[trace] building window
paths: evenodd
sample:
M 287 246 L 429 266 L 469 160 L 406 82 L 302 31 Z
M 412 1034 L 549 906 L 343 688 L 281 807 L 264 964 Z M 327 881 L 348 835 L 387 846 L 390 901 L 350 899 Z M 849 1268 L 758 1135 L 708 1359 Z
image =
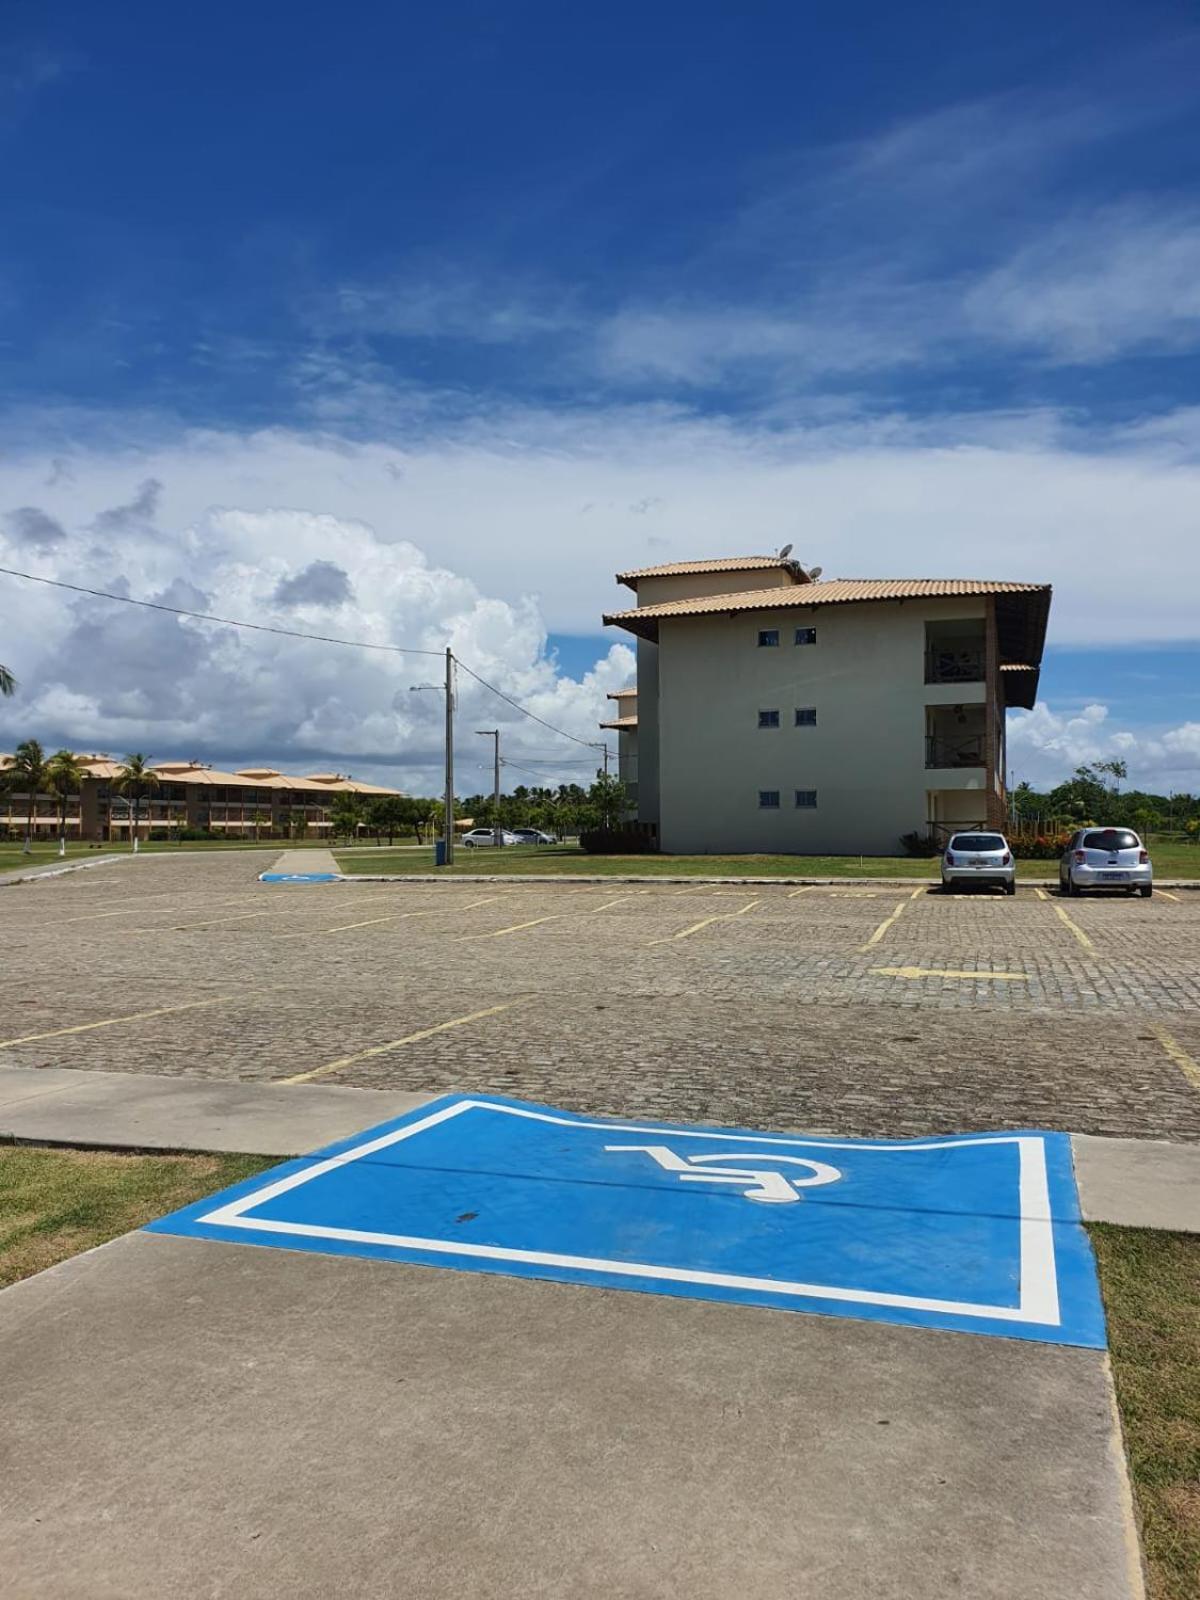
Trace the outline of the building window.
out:
M 795 793 L 795 806 L 799 809 L 815 809 L 817 805 L 817 790 L 801 790 L 797 789 Z
M 795 726 L 802 727 L 815 726 L 817 722 L 817 713 L 815 707 L 802 707 L 795 709 Z
M 758 631 L 758 647 L 778 647 L 780 640 L 779 629 L 764 629 Z
M 774 790 L 759 791 L 759 809 L 780 809 L 780 791 Z
M 815 645 L 817 638 L 816 627 L 799 627 L 795 629 L 794 641 L 795 645 Z
M 780 712 L 776 709 L 760 710 L 758 712 L 758 728 L 763 729 L 778 729 L 780 725 Z

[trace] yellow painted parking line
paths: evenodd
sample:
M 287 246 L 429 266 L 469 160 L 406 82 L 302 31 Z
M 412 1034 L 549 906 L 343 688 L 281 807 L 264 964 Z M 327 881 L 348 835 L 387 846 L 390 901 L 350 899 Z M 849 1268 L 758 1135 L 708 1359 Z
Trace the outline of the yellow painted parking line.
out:
M 905 902 L 902 902 L 875 930 L 865 944 L 859 948 L 859 953 L 864 953 L 877 944 L 900 916 L 904 909 Z
M 1194 1086 L 1200 1090 L 1200 1065 L 1189 1055 L 1164 1026 L 1152 1022 L 1149 1026 L 1165 1052 L 1175 1063 Z
M 585 911 L 584 915 L 593 915 L 598 913 L 623 902 L 632 896 L 624 895 L 616 898 L 601 905 L 589 908 Z
M 1179 900 L 1179 896 L 1171 892 L 1164 889 L 1161 889 L 1157 892 L 1169 900 L 1178 903 Z
M 1063 907 L 1056 904 L 1053 908 L 1060 920 L 1065 924 L 1082 947 L 1089 951 L 1094 950 L 1094 945 L 1088 936 L 1069 916 Z
M 183 1003 L 49 1031 L 0 1041 L 0 1049 L 25 1043 L 66 1035 L 71 1035 L 118 1024 L 147 1019 L 167 1014 L 213 1005 L 234 998 L 228 995 L 220 995 L 206 999 Z
M 563 914 L 551 914 L 539 918 L 533 919 L 503 928 L 482 933 L 461 936 L 454 942 L 464 942 L 483 939 L 500 937 L 542 924 L 551 920 L 555 920 Z
M 515 999 L 422 1029 L 398 1039 L 343 1057 L 308 1071 L 279 1080 L 282 1084 L 297 1084 L 307 1082 L 358 1062 L 384 1054 L 409 1044 L 418 1042 L 449 1030 L 504 1012 L 525 1000 L 529 996 L 520 996 Z
M 806 894 L 816 892 L 817 886 L 806 886 L 790 891 L 785 898 L 794 898 Z
M 251 913 L 244 913 L 233 916 L 206 920 L 201 922 L 184 925 L 176 925 L 173 931 L 188 931 L 245 920 L 249 920 L 274 915 L 271 910 Z M 139 932 L 149 932 L 160 933 L 166 930 L 149 930 L 143 929 Z
M 909 897 L 911 900 L 915 900 L 927 894 L 928 892 L 928 886 L 922 885 L 912 891 Z
M 939 977 L 966 980 L 1028 981 L 1028 974 L 1020 973 L 974 970 L 936 969 L 925 969 L 914 967 L 875 967 L 870 969 L 872 973 L 906 979 L 920 979 L 930 977 Z
M 1045 890 L 1040 887 L 1035 887 L 1035 893 L 1039 899 L 1046 901 L 1049 897 Z
M 125 915 L 133 915 L 137 912 L 115 910 L 102 913 L 92 913 L 82 916 L 69 918 L 53 926 L 64 926 L 79 922 Z
M 688 938 L 714 923 L 733 919 L 744 915 L 762 903 L 761 898 L 750 902 L 735 912 L 715 914 L 675 934 L 650 941 L 650 947 Z

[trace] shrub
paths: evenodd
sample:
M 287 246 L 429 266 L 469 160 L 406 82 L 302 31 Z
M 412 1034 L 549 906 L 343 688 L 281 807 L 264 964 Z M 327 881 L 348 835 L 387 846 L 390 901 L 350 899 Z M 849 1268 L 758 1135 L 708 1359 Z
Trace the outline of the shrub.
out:
M 212 830 L 186 826 L 178 830 L 176 837 L 179 842 L 209 841 L 219 837 Z
M 931 833 L 920 833 L 915 830 L 901 836 L 900 842 L 907 856 L 918 858 L 926 858 L 940 855 L 942 846 Z
M 585 853 L 608 854 L 632 854 L 653 853 L 655 843 L 649 834 L 635 828 L 606 829 L 596 828 L 581 831 L 579 835 L 579 846 Z
M 1049 834 L 1015 835 L 1009 839 L 1015 857 L 1020 860 L 1057 860 L 1063 855 L 1072 836 L 1069 831 Z

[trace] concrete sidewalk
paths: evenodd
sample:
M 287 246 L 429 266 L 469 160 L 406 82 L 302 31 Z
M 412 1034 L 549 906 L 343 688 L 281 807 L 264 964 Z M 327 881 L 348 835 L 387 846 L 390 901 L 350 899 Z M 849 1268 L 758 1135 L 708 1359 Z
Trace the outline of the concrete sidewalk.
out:
M 248 1153 L 289 1157 L 307 1153 L 427 1102 L 433 1095 L 322 1085 L 261 1084 L 57 1068 L 0 1067 L 0 1139 L 55 1145 Z M 1085 1219 L 1200 1233 L 1200 1145 L 1071 1135 L 1081 1206 Z
M 5 1590 L 26 1600 L 159 1600 L 163 1594 L 302 1600 L 460 1597 L 464 1600 L 730 1600 L 941 1600 L 1141 1600 L 1139 1561 L 1105 1353 L 567 1285 L 134 1233 L 0 1292 L 0 1387 L 5 1395 Z
M 328 1085 L 291 1086 L 56 1068 L 0 1067 L 0 1139 L 56 1145 L 154 1150 L 224 1152 L 286 1157 L 304 1154 L 424 1103 L 431 1096 Z

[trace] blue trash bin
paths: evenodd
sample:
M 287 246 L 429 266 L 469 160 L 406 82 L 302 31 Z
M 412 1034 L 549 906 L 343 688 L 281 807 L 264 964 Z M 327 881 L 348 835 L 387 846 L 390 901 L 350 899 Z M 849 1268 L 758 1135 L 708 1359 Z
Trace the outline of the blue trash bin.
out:
M 445 839 L 439 839 L 435 841 L 435 867 L 444 867 L 447 863 L 447 847 Z

